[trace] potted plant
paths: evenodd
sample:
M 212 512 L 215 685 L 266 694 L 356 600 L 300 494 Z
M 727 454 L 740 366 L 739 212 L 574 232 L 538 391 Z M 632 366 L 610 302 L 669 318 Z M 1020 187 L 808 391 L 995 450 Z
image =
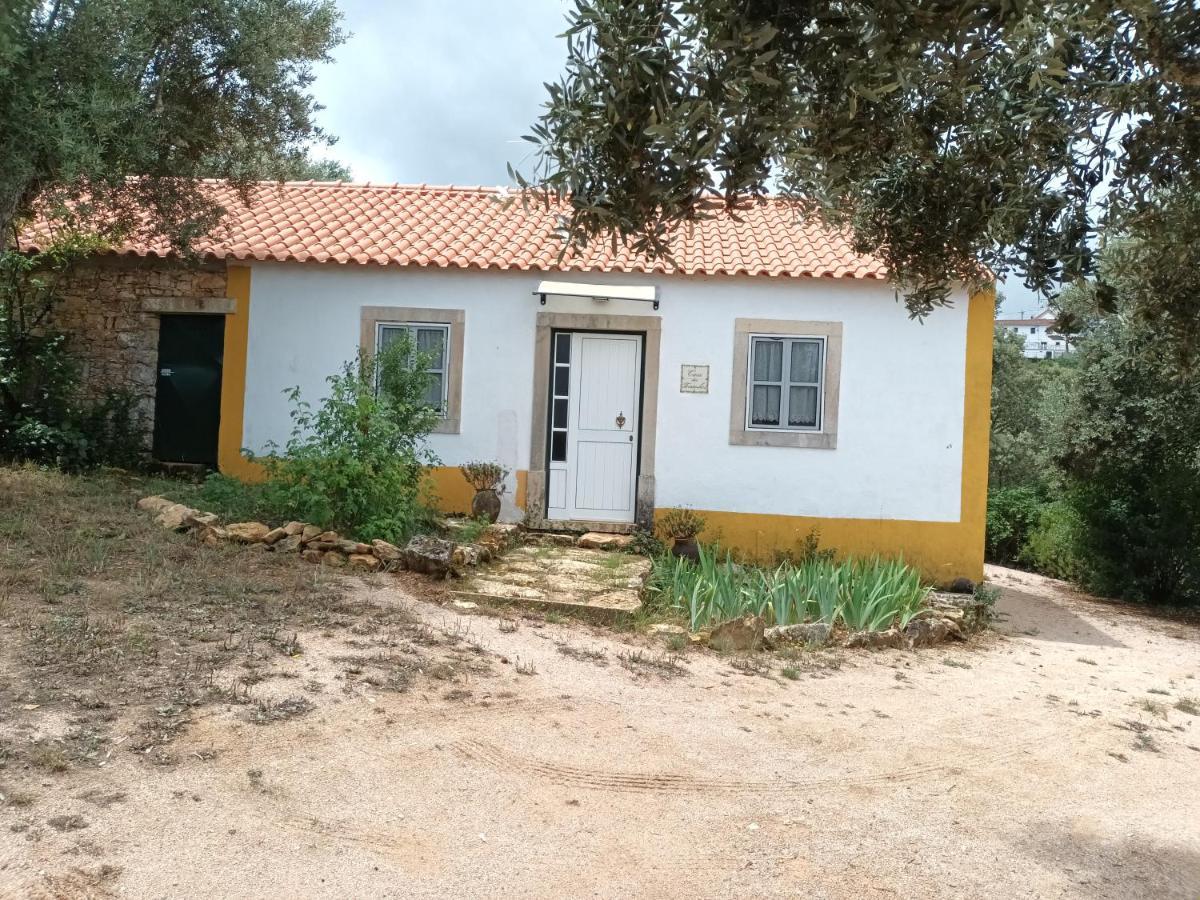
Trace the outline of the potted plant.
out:
M 504 481 L 510 471 L 497 463 L 490 462 L 474 461 L 460 466 L 460 470 L 469 484 L 474 488 L 475 492 L 471 506 L 472 516 L 477 519 L 485 519 L 490 523 L 495 523 L 501 511 L 501 502 L 500 497 L 505 488 Z
M 676 508 L 666 512 L 659 520 L 659 526 L 665 535 L 672 539 L 671 555 L 695 561 L 699 559 L 699 548 L 696 538 L 705 529 L 705 519 L 693 510 L 685 508 Z

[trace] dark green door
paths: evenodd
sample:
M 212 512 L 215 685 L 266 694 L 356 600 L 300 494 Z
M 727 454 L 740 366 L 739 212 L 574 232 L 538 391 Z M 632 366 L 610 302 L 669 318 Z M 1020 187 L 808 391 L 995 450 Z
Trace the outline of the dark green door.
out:
M 160 322 L 153 456 L 159 461 L 216 465 L 217 458 L 224 328 L 224 317 L 217 315 L 163 315 Z

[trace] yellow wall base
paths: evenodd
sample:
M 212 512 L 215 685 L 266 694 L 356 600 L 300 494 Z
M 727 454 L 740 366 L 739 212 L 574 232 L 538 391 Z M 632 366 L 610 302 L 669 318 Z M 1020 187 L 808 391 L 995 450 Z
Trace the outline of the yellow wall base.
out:
M 779 554 L 797 550 L 806 537 L 815 531 L 819 534 L 820 547 L 835 550 L 838 557 L 869 557 L 873 555 L 902 558 L 921 572 L 923 577 L 934 584 L 945 585 L 961 576 L 978 581 L 983 577 L 983 542 L 975 527 L 959 523 L 803 517 L 698 510 L 708 524 L 700 542 L 715 542 L 739 556 L 768 563 Z M 658 510 L 655 517 L 660 517 L 667 510 Z
M 425 488 L 436 501 L 435 507 L 444 514 L 469 514 L 475 490 L 467 483 L 458 466 L 442 466 L 429 469 L 425 479 Z M 516 488 L 513 498 L 514 504 L 522 510 L 525 504 L 527 470 L 519 470 L 515 472 Z

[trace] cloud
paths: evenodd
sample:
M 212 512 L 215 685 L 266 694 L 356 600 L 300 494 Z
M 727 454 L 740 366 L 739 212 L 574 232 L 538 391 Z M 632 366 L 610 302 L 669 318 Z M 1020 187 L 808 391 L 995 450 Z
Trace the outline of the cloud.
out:
M 351 38 L 335 52 L 335 62 L 320 68 L 312 90 L 325 109 L 319 116 L 320 125 L 340 139 L 332 148 L 317 153 L 345 161 L 357 180 L 442 184 L 507 184 L 506 163 L 527 160 L 532 145 L 520 140 L 540 113 L 545 97 L 544 82 L 558 80 L 565 58 L 565 43 L 557 37 L 563 31 L 568 4 L 562 0 L 394 0 L 339 0 Z

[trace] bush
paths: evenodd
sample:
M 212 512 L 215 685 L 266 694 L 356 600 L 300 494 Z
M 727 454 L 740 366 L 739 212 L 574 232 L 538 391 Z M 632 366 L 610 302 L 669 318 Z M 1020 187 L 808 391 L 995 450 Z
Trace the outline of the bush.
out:
M 7 329 L 0 329 L 0 460 L 50 465 L 72 471 L 106 465 L 137 469 L 145 460 L 144 429 L 133 395 L 126 391 L 110 391 L 97 401 L 84 400 L 79 393 L 80 366 L 67 350 L 67 338 L 60 333 L 12 335 Z
M 209 497 L 220 498 L 223 491 L 231 508 L 260 509 L 263 518 L 300 520 L 366 540 L 377 538 L 398 542 L 431 523 L 430 498 L 421 496 L 421 482 L 427 466 L 437 461 L 424 443 L 439 414 L 425 403 L 427 361 L 405 337 L 372 357 L 363 354 L 328 379 L 329 395 L 316 410 L 301 398 L 298 388 L 289 391 L 293 432 L 282 452 L 258 458 L 267 473 L 267 483 L 234 489 L 227 481 L 211 481 Z
M 1071 425 L 1058 461 L 1067 481 L 1066 499 L 1073 512 L 1079 579 L 1090 590 L 1129 600 L 1172 605 L 1200 604 L 1200 457 L 1197 453 L 1197 437 L 1200 433 L 1200 371 L 1180 369 L 1151 327 L 1123 314 L 1112 317 L 1096 330 L 1080 354 L 1080 374 L 1073 399 Z
M 1078 552 L 1079 531 L 1080 525 L 1077 513 L 1070 503 L 1061 500 L 1047 503 L 1040 508 L 1035 524 L 1023 540 L 1017 560 L 1035 571 L 1060 579 L 1074 580 L 1080 577 L 1080 564 Z
M 1041 491 L 1031 487 L 999 488 L 989 491 L 986 521 L 986 556 L 989 561 L 1002 564 L 1011 564 L 1020 561 L 1030 535 L 1037 525 L 1045 501 Z

